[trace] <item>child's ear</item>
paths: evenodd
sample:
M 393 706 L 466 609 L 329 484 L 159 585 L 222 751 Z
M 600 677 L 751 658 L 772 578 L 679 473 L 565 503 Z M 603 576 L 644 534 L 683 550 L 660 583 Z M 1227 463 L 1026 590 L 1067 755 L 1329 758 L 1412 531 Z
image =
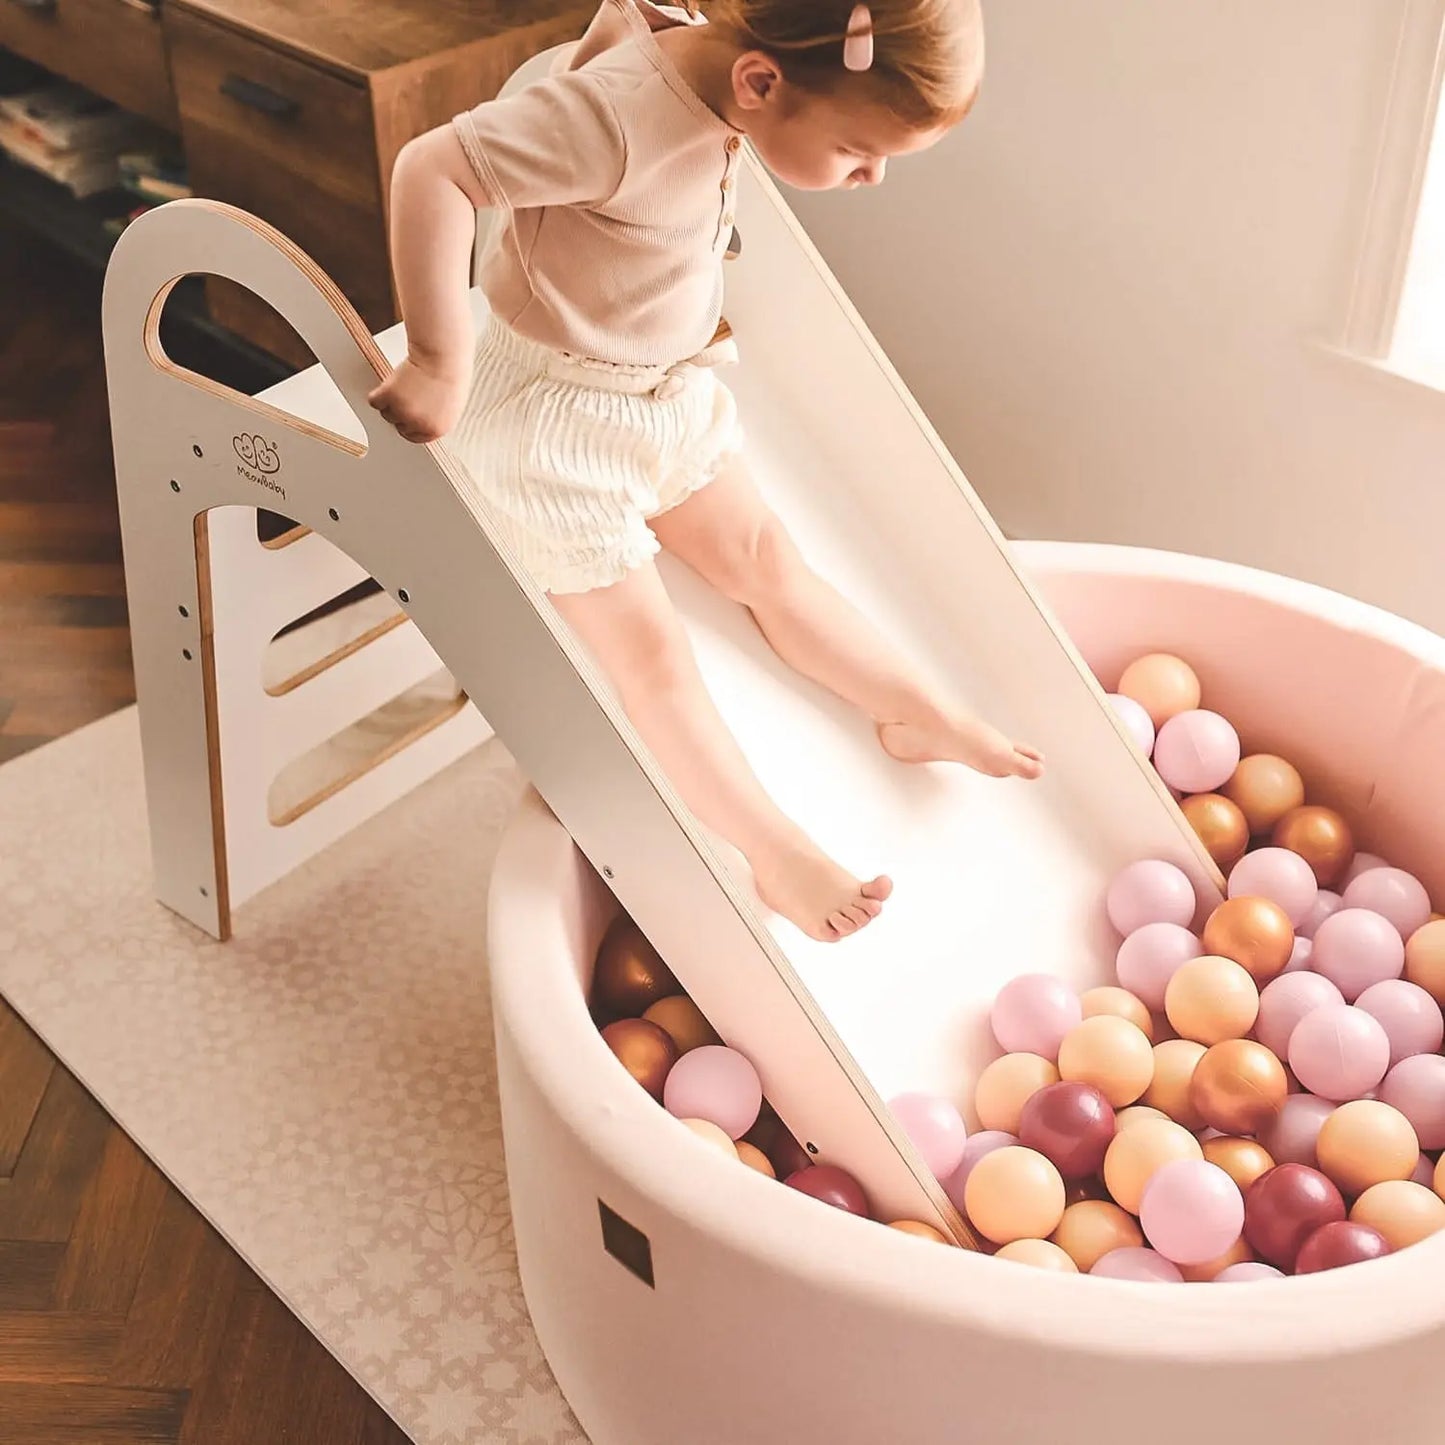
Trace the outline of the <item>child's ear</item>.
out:
M 733 68 L 733 83 L 735 100 L 741 109 L 752 111 L 760 110 L 775 93 L 782 79 L 780 68 L 772 58 L 760 52 L 754 51 L 740 55 Z

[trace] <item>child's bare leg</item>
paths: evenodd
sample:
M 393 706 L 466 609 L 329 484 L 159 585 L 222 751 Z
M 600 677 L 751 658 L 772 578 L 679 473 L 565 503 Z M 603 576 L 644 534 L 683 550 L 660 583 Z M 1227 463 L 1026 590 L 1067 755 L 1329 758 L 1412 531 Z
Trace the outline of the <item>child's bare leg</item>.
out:
M 650 524 L 663 545 L 726 595 L 749 608 L 772 648 L 791 666 L 865 712 L 877 725 L 881 742 L 891 755 L 907 762 L 956 761 L 995 776 L 1038 777 L 1042 771 L 1042 754 L 1027 744 L 1017 743 L 966 710 L 945 705 L 920 676 L 853 605 L 810 569 L 779 520 L 763 500 L 741 462 L 730 466 L 711 484 Z
M 876 917 L 892 883 L 882 876 L 864 884 L 830 859 L 780 810 L 763 789 L 708 695 L 690 644 L 655 567 L 650 564 L 613 586 L 581 594 L 553 595 L 560 613 L 605 670 L 632 722 L 692 811 L 748 858 L 762 902 L 812 936 L 827 942 L 846 936 Z

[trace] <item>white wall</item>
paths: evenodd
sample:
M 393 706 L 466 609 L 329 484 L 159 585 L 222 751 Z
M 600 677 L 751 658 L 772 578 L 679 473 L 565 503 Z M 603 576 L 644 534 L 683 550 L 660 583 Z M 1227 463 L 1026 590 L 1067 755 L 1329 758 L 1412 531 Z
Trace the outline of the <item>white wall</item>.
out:
M 1331 354 L 1323 346 L 1343 335 L 1405 0 L 988 0 L 989 72 L 981 102 L 966 124 L 933 152 L 897 166 L 879 192 L 791 198 L 822 249 L 1004 528 L 1014 535 L 1121 541 L 1199 552 L 1275 569 L 1356 594 L 1445 631 L 1445 395 Z

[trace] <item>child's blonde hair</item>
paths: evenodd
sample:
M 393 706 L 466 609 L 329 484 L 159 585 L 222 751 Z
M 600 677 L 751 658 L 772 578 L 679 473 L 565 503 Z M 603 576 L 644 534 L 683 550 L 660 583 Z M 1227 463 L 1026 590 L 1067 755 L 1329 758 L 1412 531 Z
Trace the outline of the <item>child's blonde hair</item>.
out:
M 789 81 L 808 91 L 829 92 L 845 84 L 867 84 L 909 123 L 924 129 L 956 123 L 970 110 L 981 83 L 984 45 L 979 0 L 872 0 L 873 65 L 863 74 L 850 75 L 843 65 L 844 42 L 856 0 L 685 0 L 693 14 L 704 4 L 709 20 L 747 49 L 761 50 L 777 61 Z

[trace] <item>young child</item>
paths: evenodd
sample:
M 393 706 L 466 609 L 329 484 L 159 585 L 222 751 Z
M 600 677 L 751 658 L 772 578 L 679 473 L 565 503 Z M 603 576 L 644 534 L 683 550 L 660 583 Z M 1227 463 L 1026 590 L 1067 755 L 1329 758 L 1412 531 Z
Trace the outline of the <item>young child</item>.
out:
M 446 438 L 520 558 L 609 676 L 627 713 L 694 814 L 746 856 L 761 901 L 816 939 L 840 940 L 876 917 L 893 886 L 886 876 L 861 882 L 828 856 L 767 796 L 713 705 L 653 559 L 663 547 L 749 611 L 783 660 L 865 712 L 888 753 L 903 762 L 954 761 L 994 776 L 1039 777 L 1042 756 L 937 695 L 863 616 L 811 570 L 748 476 L 732 397 L 717 375 L 724 255 L 733 233 L 740 152 L 745 140 L 781 182 L 808 190 L 880 184 L 889 160 L 930 148 L 969 111 L 982 78 L 983 40 L 977 0 L 711 0 L 709 21 L 637 0 L 605 0 L 566 69 L 409 142 L 397 160 L 392 191 L 392 248 L 409 354 L 370 402 L 412 442 Z M 478 207 L 503 212 L 479 278 L 492 314 L 478 343 L 467 304 Z

